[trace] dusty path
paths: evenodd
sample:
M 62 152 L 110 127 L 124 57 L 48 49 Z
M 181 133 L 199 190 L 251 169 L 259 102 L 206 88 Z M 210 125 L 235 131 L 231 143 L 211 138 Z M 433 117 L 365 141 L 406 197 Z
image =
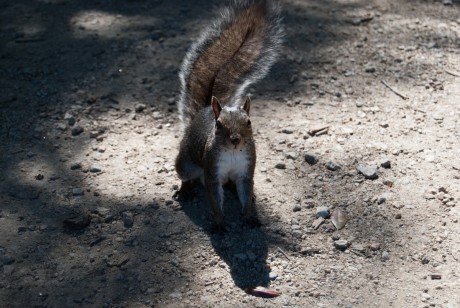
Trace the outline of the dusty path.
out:
M 430 307 L 460 307 L 460 52 L 460 9 L 458 1 L 450 5 L 437 1 L 283 1 L 287 37 L 280 61 L 267 79 L 251 90 L 253 97 L 253 124 L 256 129 L 258 163 L 256 171 L 257 214 L 263 226 L 252 229 L 242 225 L 234 195 L 229 190 L 226 207 L 231 230 L 222 236 L 208 233 L 212 219 L 201 188 L 192 202 L 181 204 L 171 198 L 179 182 L 172 167 L 180 134 L 175 104 L 178 93 L 177 69 L 191 41 L 223 1 L 112 1 L 22 0 L 0 2 L 0 300 L 2 307 L 241 307 Z M 319 208 L 339 209 L 349 218 L 344 228 L 337 231 L 328 217 L 316 230 L 313 226 Z M 248 295 L 241 289 L 262 284 L 282 292 L 276 299 L 263 299 Z M 366 179 L 356 168 L 378 166 L 376 179 Z

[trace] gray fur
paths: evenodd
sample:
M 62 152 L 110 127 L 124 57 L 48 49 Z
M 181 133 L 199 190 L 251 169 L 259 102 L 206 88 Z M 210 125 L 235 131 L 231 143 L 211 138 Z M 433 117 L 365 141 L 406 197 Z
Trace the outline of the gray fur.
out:
M 267 0 L 234 0 L 230 7 L 222 9 L 218 18 L 209 26 L 203 31 L 198 39 L 191 47 L 184 58 L 179 75 L 181 84 L 181 92 L 178 104 L 179 116 L 183 124 L 187 126 L 198 112 L 211 103 L 200 99 L 189 91 L 189 84 L 194 65 L 209 45 L 213 43 L 221 36 L 222 32 L 229 28 L 235 20 L 236 16 L 245 9 L 252 5 L 261 3 L 266 9 L 267 14 L 264 16 L 266 23 L 263 40 L 263 46 L 257 59 L 251 65 L 251 69 L 247 72 L 240 72 L 238 79 L 238 85 L 229 90 L 232 98 L 229 102 L 224 102 L 225 105 L 240 105 L 247 87 L 263 78 L 276 60 L 278 55 L 277 51 L 282 43 L 283 31 L 281 24 L 280 13 L 280 8 L 275 2 Z M 220 74 L 216 70 L 215 75 Z M 240 56 L 236 53 L 235 57 Z

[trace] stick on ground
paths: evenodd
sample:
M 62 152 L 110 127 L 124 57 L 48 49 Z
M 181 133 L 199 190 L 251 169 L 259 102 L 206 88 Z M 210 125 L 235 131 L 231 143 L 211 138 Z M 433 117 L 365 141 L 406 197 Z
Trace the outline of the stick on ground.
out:
M 383 80 L 381 80 L 382 85 L 383 84 L 394 93 L 403 99 L 406 100 L 409 98 L 406 96 L 394 89 L 390 86 Z

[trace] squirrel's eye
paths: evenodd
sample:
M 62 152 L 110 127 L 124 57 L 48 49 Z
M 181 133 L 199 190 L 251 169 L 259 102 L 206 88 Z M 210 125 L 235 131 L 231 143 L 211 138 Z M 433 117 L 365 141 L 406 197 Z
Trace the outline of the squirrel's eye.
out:
M 216 121 L 216 127 L 217 129 L 221 129 L 222 127 L 222 123 L 220 121 Z
M 248 120 L 247 125 L 247 127 L 251 127 L 251 122 L 252 121 Z

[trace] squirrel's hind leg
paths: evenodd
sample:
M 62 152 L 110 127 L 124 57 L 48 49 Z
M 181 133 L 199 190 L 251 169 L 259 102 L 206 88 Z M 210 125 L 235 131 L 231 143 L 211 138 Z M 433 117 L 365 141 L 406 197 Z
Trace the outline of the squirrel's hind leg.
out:
M 182 183 L 178 193 L 179 198 L 188 199 L 192 196 L 193 185 L 196 179 L 203 177 L 203 168 L 202 168 L 194 163 L 189 159 L 178 156 L 176 162 L 175 167 L 180 179 L 182 180 Z

